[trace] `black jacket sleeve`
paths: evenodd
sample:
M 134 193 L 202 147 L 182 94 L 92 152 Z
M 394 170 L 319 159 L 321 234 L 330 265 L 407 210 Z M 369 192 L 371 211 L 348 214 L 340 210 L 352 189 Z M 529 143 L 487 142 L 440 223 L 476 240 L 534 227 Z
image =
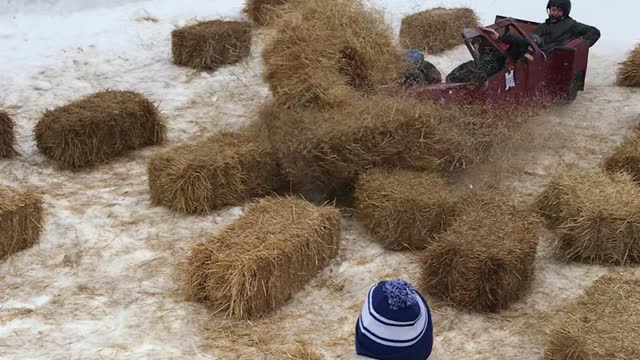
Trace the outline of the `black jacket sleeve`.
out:
M 599 30 L 595 27 L 576 22 L 573 26 L 572 30 L 576 37 L 581 37 L 588 42 L 590 47 L 594 45 L 597 42 L 601 35 Z
M 543 22 L 534 28 L 535 29 L 530 32 L 537 35 L 540 37 L 543 37 L 544 32 L 547 27 L 546 23 Z

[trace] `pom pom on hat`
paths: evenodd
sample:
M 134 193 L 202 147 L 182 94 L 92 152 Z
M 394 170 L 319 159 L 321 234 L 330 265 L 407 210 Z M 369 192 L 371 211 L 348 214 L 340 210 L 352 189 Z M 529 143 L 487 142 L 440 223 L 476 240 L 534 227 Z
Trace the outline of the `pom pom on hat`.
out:
M 396 310 L 403 309 L 416 303 L 417 300 L 415 295 L 416 291 L 406 280 L 397 279 L 395 280 L 388 281 L 384 284 L 383 291 L 388 298 L 389 308 L 392 310 Z

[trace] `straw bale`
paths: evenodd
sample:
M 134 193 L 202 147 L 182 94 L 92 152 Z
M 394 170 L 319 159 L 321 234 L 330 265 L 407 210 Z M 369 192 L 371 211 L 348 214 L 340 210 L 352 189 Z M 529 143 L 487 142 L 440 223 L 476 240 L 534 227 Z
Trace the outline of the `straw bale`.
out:
M 172 31 L 172 57 L 175 64 L 191 67 L 200 70 L 215 70 L 224 65 L 234 64 L 246 58 L 250 53 L 252 36 L 251 29 L 251 24 L 247 22 L 237 21 L 213 20 L 186 26 Z
M 394 48 L 392 31 L 384 22 L 383 13 L 368 8 L 359 0 L 292 0 L 286 5 L 280 8 L 278 19 L 274 22 L 275 33 L 265 46 L 262 55 L 264 66 L 263 78 L 276 98 L 288 107 L 299 105 L 311 106 L 316 105 L 331 107 L 344 102 L 350 94 L 373 91 L 382 86 L 397 81 L 403 61 L 399 49 Z
M 0 111 L 0 158 L 10 158 L 16 155 L 15 144 L 14 123 L 10 116 L 4 111 Z
M 239 205 L 251 197 L 265 195 L 277 190 L 282 186 L 282 179 L 277 161 L 267 142 L 249 131 L 242 130 L 238 132 L 224 131 L 197 142 L 186 143 L 155 153 L 149 161 L 147 168 L 151 199 L 154 204 L 163 205 L 182 213 L 190 213 L 205 214 L 227 205 Z
M 5 186 L 0 186 L 0 259 L 32 246 L 38 242 L 41 233 L 43 220 L 43 209 L 42 196 L 39 192 L 32 188 L 23 191 Z
M 640 306 L 640 279 L 623 274 L 608 274 L 599 278 L 575 302 L 568 305 L 563 309 L 559 324 L 553 331 L 545 349 L 543 360 L 566 360 L 570 359 L 591 360 L 615 360 L 640 359 L 640 314 L 638 310 Z
M 401 46 L 407 48 L 426 49 L 428 53 L 437 53 L 454 47 L 463 43 L 463 37 L 462 33 L 464 28 L 474 28 L 478 26 L 478 18 L 472 9 L 466 8 L 452 8 L 450 9 L 439 7 L 406 16 L 402 19 L 401 24 L 399 37 Z
M 554 233 L 553 247 L 558 256 L 563 259 L 590 263 L 619 265 L 629 263 L 636 263 L 640 261 L 640 190 L 629 175 L 623 173 L 607 174 L 601 171 L 577 172 L 556 175 L 538 198 L 537 203 L 538 210 L 547 221 L 548 226 Z
M 192 246 L 183 265 L 187 290 L 187 295 L 190 299 L 206 301 L 215 312 L 224 311 L 227 315 L 243 319 L 260 317 L 285 303 L 337 255 L 339 247 L 341 218 L 338 209 L 326 206 L 315 206 L 301 199 L 290 197 L 266 197 L 248 205 L 242 217 L 219 233 L 210 236 Z
M 108 90 L 93 94 L 52 110 L 47 110 L 37 124 L 34 131 L 38 149 L 46 156 L 57 163 L 61 168 L 74 169 L 98 165 L 128 152 L 145 146 L 158 144 L 164 141 L 166 129 L 164 121 L 154 104 L 142 95 L 131 91 L 120 91 Z
M 403 168 L 420 170 L 431 169 L 438 167 L 434 158 L 435 151 L 430 141 L 433 135 L 432 122 L 432 107 L 414 100 L 378 96 L 367 98 L 353 96 L 347 106 L 321 111 L 305 109 L 287 109 L 275 103 L 268 104 L 262 108 L 259 117 L 270 139 L 285 174 L 289 179 L 293 191 L 301 193 L 308 197 L 315 193 L 331 194 L 353 183 L 359 174 L 373 167 L 386 168 Z
M 479 311 L 498 311 L 521 298 L 529 288 L 533 279 L 534 263 L 539 235 L 539 225 L 537 217 L 532 212 L 515 207 L 505 193 L 494 191 L 488 191 L 475 194 L 461 203 L 457 220 L 443 234 L 438 236 L 424 251 L 421 279 L 423 289 L 435 297 L 443 298 L 457 307 Z
M 331 193 L 353 183 L 357 175 L 373 167 L 419 170 L 430 170 L 437 168 L 447 171 L 459 168 L 484 160 L 493 146 L 504 141 L 513 134 L 514 129 L 536 112 L 525 104 L 517 111 L 515 105 L 450 106 L 434 104 L 414 99 L 377 95 L 364 98 L 356 95 L 347 98 L 345 105 L 319 111 L 312 109 L 288 109 L 276 102 L 266 104 L 260 111 L 259 119 L 268 134 L 285 173 L 289 177 L 293 190 L 305 194 L 320 192 Z
M 278 7 L 287 3 L 289 0 L 246 0 L 245 7 L 243 11 L 252 21 L 258 25 L 269 25 L 273 23 L 275 15 L 277 16 L 274 10 Z
M 628 57 L 624 62 L 620 64 L 617 74 L 617 84 L 621 86 L 636 87 L 640 87 L 640 43 L 638 43 L 634 49 L 630 53 Z
M 367 226 L 372 233 L 375 240 L 382 244 L 385 248 L 393 250 L 408 249 L 422 249 L 430 243 L 435 235 L 443 231 L 451 221 L 455 212 L 452 196 L 447 183 L 440 175 L 429 172 L 419 172 L 403 170 L 379 170 L 375 169 L 360 176 L 356 182 L 353 207 L 355 211 L 355 216 Z
M 604 161 L 603 166 L 605 170 L 610 173 L 625 172 L 631 176 L 636 183 L 640 183 L 640 135 L 637 131 L 625 139 L 621 145 L 614 149 L 614 150 Z
M 306 343 L 297 343 L 296 345 L 292 346 L 285 350 L 284 360 L 324 360 L 327 358 L 319 352 L 312 346 Z M 277 355 L 272 358 L 276 359 L 276 357 L 281 355 Z M 278 357 L 278 359 L 282 359 L 282 357 Z

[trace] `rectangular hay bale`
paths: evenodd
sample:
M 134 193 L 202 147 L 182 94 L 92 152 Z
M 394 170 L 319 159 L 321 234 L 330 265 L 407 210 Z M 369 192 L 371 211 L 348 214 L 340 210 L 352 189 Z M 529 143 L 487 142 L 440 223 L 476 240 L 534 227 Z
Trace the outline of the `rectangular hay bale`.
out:
M 14 123 L 9 114 L 3 111 L 0 111 L 0 158 L 11 158 L 16 155 L 15 142 Z
M 252 197 L 266 195 L 282 187 L 282 181 L 278 163 L 268 143 L 253 133 L 241 131 L 237 132 L 224 131 L 200 141 L 182 144 L 156 153 L 150 158 L 147 168 L 151 200 L 154 204 L 163 205 L 182 213 L 205 214 L 224 206 L 241 204 Z
M 319 193 L 331 199 L 335 192 L 347 186 L 351 186 L 359 174 L 372 168 L 395 168 L 413 170 L 432 170 L 436 168 L 448 171 L 483 160 L 494 144 L 502 142 L 513 133 L 513 129 L 535 113 L 528 105 L 478 105 L 458 106 L 440 105 L 408 98 L 378 95 L 366 97 L 355 96 L 345 99 L 346 105 L 323 111 L 312 109 L 287 108 L 275 102 L 268 104 L 261 109 L 259 116 L 260 125 L 264 127 L 293 191 L 301 193 L 310 198 Z
M 191 67 L 200 70 L 215 70 L 224 65 L 234 64 L 249 56 L 251 48 L 252 34 L 252 27 L 250 23 L 241 21 L 211 20 L 197 23 L 173 30 L 171 35 L 172 45 L 172 59 L 175 64 Z
M 431 144 L 434 132 L 432 121 L 432 107 L 413 100 L 378 96 L 369 98 L 354 97 L 348 101 L 349 106 L 323 111 L 300 109 L 287 109 L 276 104 L 269 104 L 262 109 L 260 117 L 285 174 L 290 179 L 292 191 L 303 193 L 307 197 L 312 197 L 317 193 L 330 196 L 340 189 L 353 183 L 359 174 L 371 168 L 406 168 L 420 170 L 437 168 L 436 152 Z
M 191 247 L 183 268 L 189 298 L 208 302 L 213 311 L 223 311 L 231 316 L 243 319 L 260 317 L 286 302 L 337 255 L 339 249 L 341 216 L 337 209 L 326 206 L 316 206 L 302 199 L 290 197 L 267 197 L 248 205 L 242 217 L 217 234 L 212 235 Z
M 597 280 L 575 301 L 564 308 L 559 323 L 552 333 L 545 349 L 543 360 L 565 360 L 569 359 L 592 360 L 619 360 L 640 359 L 640 299 L 640 279 L 628 274 L 606 274 Z
M 45 112 L 34 128 L 34 135 L 38 149 L 47 157 L 56 162 L 62 169 L 78 169 L 102 164 L 136 149 L 161 143 L 165 140 L 166 126 L 164 120 L 154 103 L 141 94 L 133 91 L 106 90 L 94 93 L 67 104 Z
M 603 167 L 608 173 L 624 172 L 630 175 L 636 183 L 640 183 L 640 134 L 637 129 L 634 133 L 624 139 L 623 143 L 616 147 L 612 153 L 604 159 Z
M 640 87 L 640 44 L 639 42 L 629 54 L 627 59 L 619 65 L 617 73 L 617 85 L 621 86 L 634 87 Z
M 430 53 L 436 53 L 444 51 L 463 43 L 463 37 L 462 33 L 464 28 L 474 28 L 478 26 L 478 19 L 474 11 L 468 8 L 454 8 L 450 9 L 440 7 L 405 16 L 402 20 L 399 37 L 401 46 L 405 48 L 425 49 Z
M 473 192 L 460 201 L 456 220 L 444 233 L 438 236 L 424 251 L 421 278 L 422 288 L 432 295 L 441 298 L 462 309 L 470 309 L 482 312 L 495 312 L 506 308 L 523 297 L 531 286 L 534 275 L 534 265 L 540 233 L 538 216 L 528 209 L 521 209 L 514 204 L 511 196 L 504 190 L 491 189 L 482 191 Z
M 640 262 L 640 189 L 626 173 L 608 174 L 602 171 L 564 173 L 556 175 L 537 199 L 537 208 L 554 234 L 553 249 L 561 259 L 590 263 L 620 265 Z
M 32 246 L 38 242 L 42 230 L 43 216 L 43 209 L 42 196 L 35 189 L 29 189 L 22 191 L 6 186 L 0 186 L 0 259 Z
M 395 170 L 391 171 L 375 169 L 359 176 L 355 186 L 353 205 L 355 217 L 366 225 L 376 241 L 380 243 L 387 249 L 393 250 L 414 249 L 423 249 L 441 232 L 452 222 L 455 212 L 454 200 L 446 180 L 438 174 L 429 172 L 419 172 L 404 170 Z
M 400 52 L 393 43 L 394 35 L 391 28 L 385 23 L 383 13 L 374 9 L 364 0 L 288 0 L 288 3 L 277 10 L 278 17 L 274 24 L 274 30 L 262 52 L 263 68 L 263 79 L 275 98 L 289 106 L 333 107 L 348 103 L 349 97 L 356 93 L 369 93 L 395 82 L 404 63 Z
M 287 3 L 290 0 L 246 0 L 245 6 L 243 11 L 255 24 L 262 25 L 270 25 L 273 21 L 273 19 L 278 15 L 273 11 L 277 8 Z

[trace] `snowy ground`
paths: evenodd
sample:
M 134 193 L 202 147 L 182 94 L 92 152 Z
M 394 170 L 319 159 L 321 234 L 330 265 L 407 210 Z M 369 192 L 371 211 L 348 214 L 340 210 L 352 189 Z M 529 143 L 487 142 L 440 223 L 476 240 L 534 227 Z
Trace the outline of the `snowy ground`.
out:
M 15 186 L 36 185 L 44 189 L 47 212 L 44 232 L 39 245 L 0 262 L 0 359 L 171 359 L 175 358 L 232 359 L 282 358 L 278 352 L 282 344 L 301 339 L 314 344 L 334 360 L 353 358 L 353 326 L 367 288 L 381 278 L 402 277 L 415 280 L 418 269 L 415 254 L 386 252 L 370 241 L 368 233 L 357 223 L 345 217 L 341 256 L 286 306 L 267 319 L 251 323 L 235 322 L 211 315 L 203 305 L 183 301 L 174 278 L 174 265 L 190 244 L 206 233 L 218 230 L 242 214 L 242 207 L 227 208 L 206 217 L 176 215 L 166 209 L 150 206 L 145 169 L 146 158 L 158 148 L 145 149 L 91 171 L 76 173 L 58 171 L 35 148 L 31 133 L 42 111 L 103 88 L 134 89 L 155 100 L 168 120 L 170 144 L 205 135 L 226 127 L 238 127 L 250 121 L 257 106 L 269 95 L 260 78 L 259 35 L 250 60 L 208 75 L 171 65 L 169 31 L 195 18 L 239 17 L 242 1 L 168 0 L 4 0 L 0 2 L 0 47 L 4 52 L 0 67 L 0 105 L 9 110 L 16 119 L 20 158 L 0 161 L 0 183 Z M 640 37 L 640 30 L 631 28 L 640 3 L 625 2 L 625 8 L 608 11 L 601 2 L 586 0 L 574 5 L 574 16 L 603 30 L 603 40 L 592 49 L 586 89 L 573 104 L 547 111 L 526 125 L 522 132 L 527 141 L 503 146 L 500 165 L 509 171 L 495 175 L 495 165 L 470 169 L 456 183 L 460 188 L 497 177 L 515 188 L 525 201 L 537 192 L 553 172 L 569 168 L 592 168 L 640 119 L 640 91 L 613 87 L 616 65 Z M 490 316 L 464 313 L 432 301 L 436 342 L 434 352 L 435 359 L 527 359 L 539 357 L 558 306 L 572 299 L 601 274 L 619 269 L 561 263 L 553 259 L 544 240 L 539 250 L 536 279 L 531 295 L 508 311 Z M 523 18 L 542 19 L 546 1 L 524 2 L 497 0 L 440 1 L 376 0 L 396 29 L 403 14 L 437 5 L 469 4 L 488 22 L 497 13 Z M 461 47 L 431 60 L 445 73 L 469 56 Z M 148 15 L 159 19 L 158 23 L 140 20 Z

